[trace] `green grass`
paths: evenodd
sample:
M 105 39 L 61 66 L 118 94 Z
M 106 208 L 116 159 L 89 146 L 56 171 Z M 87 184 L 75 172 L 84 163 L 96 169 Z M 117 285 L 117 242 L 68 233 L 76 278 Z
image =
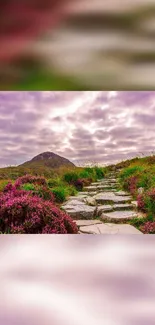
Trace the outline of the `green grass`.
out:
M 76 195 L 77 191 L 76 190 L 73 186 L 64 186 L 66 185 L 62 186 L 63 185 L 55 187 L 52 189 L 51 190 L 55 197 L 56 201 L 56 202 L 61 203 L 62 203 L 66 200 L 68 196 L 72 195 Z
M 34 191 L 35 189 L 35 188 L 34 184 L 28 183 L 24 184 L 23 183 L 22 189 L 28 191 Z
M 84 85 L 80 85 L 73 79 L 75 78 L 66 77 L 57 73 L 53 71 L 49 72 L 45 69 L 41 68 L 36 68 L 38 69 L 33 69 L 28 71 L 27 75 L 23 77 L 23 78 L 19 83 L 13 84 L 10 86 L 10 90 L 18 91 L 27 90 L 39 91 L 54 90 L 60 90 L 58 91 L 65 90 L 73 90 L 78 91 L 83 90 L 87 90 L 85 86 Z
M 150 156 L 142 158 L 138 158 L 134 160 L 130 160 L 123 162 L 125 167 L 121 171 L 119 175 L 119 181 L 122 188 L 129 191 L 133 195 L 134 199 L 138 201 L 138 207 L 139 211 L 145 212 L 145 217 L 132 219 L 129 223 L 139 229 L 142 226 L 144 226 L 144 229 L 148 229 L 145 231 L 149 231 L 149 227 L 145 227 L 146 223 L 150 224 L 151 222 L 155 222 L 155 155 Z M 143 193 L 139 196 L 138 189 L 143 187 Z M 122 164 L 118 164 L 116 167 L 120 166 Z
M 151 215 L 146 216 L 148 217 L 142 217 L 134 218 L 131 220 L 126 223 L 128 223 L 133 226 L 137 228 L 139 230 L 141 229 L 139 228 L 145 224 L 145 223 L 149 221 L 149 222 L 153 222 L 154 221 L 154 217 Z

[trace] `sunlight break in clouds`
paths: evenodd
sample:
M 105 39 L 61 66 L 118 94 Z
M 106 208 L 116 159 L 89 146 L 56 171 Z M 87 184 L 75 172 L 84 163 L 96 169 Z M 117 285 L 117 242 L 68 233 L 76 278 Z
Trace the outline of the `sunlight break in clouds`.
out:
M 3 92 L 0 92 L 0 145 L 1 149 L 0 166 L 17 165 L 29 159 L 42 152 L 48 151 L 52 151 L 69 159 L 75 163 L 78 162 L 82 164 L 87 161 L 95 161 L 103 164 L 110 163 L 130 158 L 137 155 L 142 152 L 146 155 L 154 151 L 155 145 L 155 133 L 154 129 L 155 121 L 155 92 L 153 91 L 94 91 L 57 91 L 41 91 L 24 92 L 20 91 L 14 92 L 9 91 Z

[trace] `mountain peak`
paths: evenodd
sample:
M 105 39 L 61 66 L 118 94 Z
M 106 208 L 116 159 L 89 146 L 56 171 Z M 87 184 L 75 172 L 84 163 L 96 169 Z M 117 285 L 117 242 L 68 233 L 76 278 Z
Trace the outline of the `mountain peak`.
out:
M 58 168 L 62 166 L 66 166 L 71 167 L 75 166 L 74 164 L 67 159 L 56 154 L 52 152 L 48 151 L 39 154 L 31 159 L 31 160 L 26 162 L 19 166 L 21 166 L 30 167 L 35 165 L 36 164 L 37 164 L 48 167 L 53 168 Z

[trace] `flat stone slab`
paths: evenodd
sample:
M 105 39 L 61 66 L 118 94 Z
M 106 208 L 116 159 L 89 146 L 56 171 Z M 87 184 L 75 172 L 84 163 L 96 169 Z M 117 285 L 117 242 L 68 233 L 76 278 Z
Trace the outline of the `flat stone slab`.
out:
M 102 206 L 98 206 L 97 209 L 97 215 L 100 216 L 101 216 L 103 212 L 109 212 L 113 211 L 113 206 L 111 205 L 100 205 Z
M 106 205 L 102 205 L 97 207 L 97 215 L 100 216 L 101 216 L 103 212 L 108 212 L 119 211 L 123 211 L 121 210 L 125 211 L 131 209 L 129 210 L 133 209 L 133 205 L 132 204 L 124 203 L 125 204 L 120 204 Z
M 92 191 L 96 191 L 96 186 L 86 186 L 88 187 L 84 187 L 84 191 L 85 190 L 89 192 Z
M 127 210 L 125 211 L 117 211 L 109 212 L 105 213 L 105 211 L 101 216 L 101 220 L 105 221 L 109 220 L 107 221 L 114 222 L 118 222 L 127 220 L 131 220 L 133 218 L 138 217 L 138 215 L 135 211 L 131 210 Z
M 109 176 L 111 177 L 106 178 L 112 181 L 118 181 L 118 179 L 117 179 L 113 176 Z
M 76 196 L 77 198 L 78 199 L 82 201 L 87 197 L 88 197 L 89 193 L 88 195 L 84 194 L 85 195 L 80 195 Z
M 98 189 L 97 193 L 95 194 L 106 192 L 117 192 L 117 189 L 115 188 L 108 188 L 110 189 L 106 188 L 104 189 Z M 91 192 L 90 191 L 90 193 L 91 193 Z
M 103 223 L 99 220 L 76 220 L 75 222 L 78 227 L 87 226 L 98 224 L 102 224 Z
M 93 196 L 97 195 L 98 192 L 95 191 L 95 192 L 92 191 L 88 193 L 89 196 Z
M 113 207 L 114 210 L 124 210 L 133 209 L 133 205 L 129 203 L 126 203 L 122 204 L 114 204 Z
M 115 195 L 120 196 L 129 196 L 129 193 L 128 193 L 124 191 L 119 191 L 115 193 Z
M 95 215 L 96 211 L 96 207 L 94 207 L 86 205 L 66 205 L 62 207 L 63 210 L 74 219 L 76 220 L 81 219 L 91 219 L 91 218 L 93 219 Z
M 77 195 L 78 196 L 88 195 L 89 194 L 88 190 L 87 192 L 78 192 Z
M 111 189 L 111 191 L 114 187 L 115 186 L 105 185 L 98 185 L 97 187 L 97 191 L 99 189 L 103 190 L 102 189 L 104 190 L 105 189 Z
M 134 227 L 130 225 L 126 224 L 118 224 L 107 223 L 103 224 L 99 224 L 86 226 L 80 227 L 80 233 L 95 234 L 99 234 L 116 235 L 134 235 L 141 234 L 142 236 L 142 233 Z
M 111 192 L 102 192 L 104 193 L 100 193 L 95 196 L 95 199 L 97 203 L 103 204 L 106 203 L 104 204 L 112 203 L 110 204 L 117 203 L 121 203 L 119 202 L 125 203 L 129 202 L 133 199 L 129 196 L 116 196 L 115 193 Z
M 85 197 L 88 197 L 86 196 L 70 196 L 66 202 L 63 204 L 65 204 L 73 200 L 74 201 L 84 202 Z
M 117 181 L 113 181 L 106 179 L 108 180 L 105 180 L 99 183 L 104 185 L 105 183 L 105 185 L 114 184 L 118 184 L 118 182 Z
M 101 182 L 100 181 L 98 182 L 91 183 L 91 186 L 96 186 L 100 184 Z
M 74 200 L 68 200 L 63 206 L 63 207 L 72 206 L 81 205 L 85 205 L 85 202 L 81 201 L 82 200 L 78 200 L 74 199 L 76 200 L 72 199 Z

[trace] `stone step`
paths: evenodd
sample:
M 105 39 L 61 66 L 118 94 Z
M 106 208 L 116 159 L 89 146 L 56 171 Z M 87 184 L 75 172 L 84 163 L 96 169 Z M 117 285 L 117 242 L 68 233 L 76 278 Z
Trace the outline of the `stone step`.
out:
M 70 200 L 74 200 L 75 202 L 75 200 L 79 201 L 84 202 L 84 201 L 87 196 L 88 195 L 82 195 L 84 196 L 81 195 L 79 196 L 72 196 L 68 197 L 68 201 L 65 202 L 64 205 L 68 203 L 66 202 L 72 201 Z
M 114 193 L 116 194 L 114 195 L 119 196 L 129 196 L 129 193 L 128 193 L 124 191 L 119 191 Z
M 105 212 L 103 213 L 100 218 L 101 220 L 111 222 L 122 222 L 128 220 L 133 220 L 131 219 L 139 217 L 138 213 L 134 212 L 136 211 L 130 210 L 124 210 L 126 211 L 121 211 Z
M 85 197 L 89 196 L 93 196 L 97 195 L 97 191 L 92 191 L 88 192 L 80 192 L 76 195 L 80 197 L 82 196 L 82 198 L 85 194 Z
M 124 211 L 134 209 L 133 205 L 131 204 L 125 203 L 127 204 L 122 204 L 106 205 L 102 205 L 97 207 L 97 215 L 100 216 L 101 216 L 103 212 L 107 212 L 120 211 Z
M 98 220 L 75 220 L 75 222 L 78 227 L 87 226 L 98 224 L 102 224 L 102 221 Z
M 96 215 L 97 210 L 95 206 L 90 206 L 85 204 L 71 205 L 65 204 L 67 205 L 62 206 L 62 209 L 75 220 L 84 219 L 93 219 Z
M 102 183 L 99 181 L 97 182 L 91 183 L 91 186 L 97 186 Z
M 100 190 L 104 189 L 103 190 L 109 189 L 107 190 L 111 189 L 115 189 L 118 187 L 116 186 L 112 185 L 114 186 L 110 185 L 98 185 L 97 187 L 97 191 L 99 189 Z
M 81 205 L 85 205 L 84 199 L 79 199 L 81 198 L 77 199 L 72 199 L 68 200 L 65 204 L 64 202 L 64 205 L 61 207 L 64 208 L 68 206 L 74 206 Z
M 83 190 L 86 191 L 91 192 L 92 191 L 96 191 L 97 187 L 98 186 L 87 186 L 86 188 L 85 186 Z
M 130 196 L 116 196 L 115 193 L 111 192 L 102 192 L 104 193 L 100 193 L 95 196 L 95 199 L 98 204 L 107 204 L 124 203 L 130 203 L 132 199 Z
M 119 180 L 115 178 L 107 178 L 106 180 L 110 181 L 111 182 L 117 182 Z
M 113 206 L 113 210 L 116 211 L 121 211 L 124 210 L 122 211 L 131 210 L 134 208 L 132 204 L 128 203 L 120 204 L 122 203 L 118 204 L 114 204 Z
M 81 226 L 80 229 L 80 233 L 91 234 L 99 234 L 116 235 L 133 235 L 142 234 L 139 230 L 132 226 L 127 224 L 117 224 L 107 223 L 103 224 L 103 223 L 101 224 L 96 224 L 85 226 Z
M 97 183 L 100 184 L 98 183 L 103 184 L 118 184 L 120 182 L 116 181 L 112 180 L 114 181 L 112 181 L 107 179 L 105 180 Z
M 88 191 L 89 193 L 92 192 L 93 192 L 93 193 L 97 191 L 98 192 L 103 190 L 107 191 L 105 190 L 110 191 L 117 190 L 118 192 L 118 188 L 114 186 L 100 185 L 98 186 L 92 186 L 84 187 L 84 191 Z
M 101 183 L 95 186 L 101 185 L 110 186 L 119 186 L 121 185 L 117 182 L 103 181 L 105 182 L 99 182 Z
M 132 199 L 128 193 L 119 189 L 119 184 L 117 179 L 115 175 L 111 175 L 110 178 L 108 177 L 93 183 L 89 186 L 84 186 L 83 192 L 79 192 L 76 196 L 70 196 L 67 201 L 63 204 L 62 209 L 75 220 L 80 220 L 79 227 L 91 227 L 96 225 L 103 224 L 103 221 L 108 222 L 113 222 L 116 224 L 123 221 L 130 220 L 135 217 L 138 217 L 138 213 L 136 211 L 136 206 Z M 101 220 L 94 219 L 98 216 Z M 80 233 L 82 233 L 80 229 Z
M 119 190 L 116 188 L 108 188 L 110 189 L 106 188 L 108 189 L 98 189 L 97 194 L 96 192 L 96 196 L 98 193 L 107 192 L 114 193 L 112 192 L 116 192 Z M 92 193 L 91 191 L 90 193 Z

